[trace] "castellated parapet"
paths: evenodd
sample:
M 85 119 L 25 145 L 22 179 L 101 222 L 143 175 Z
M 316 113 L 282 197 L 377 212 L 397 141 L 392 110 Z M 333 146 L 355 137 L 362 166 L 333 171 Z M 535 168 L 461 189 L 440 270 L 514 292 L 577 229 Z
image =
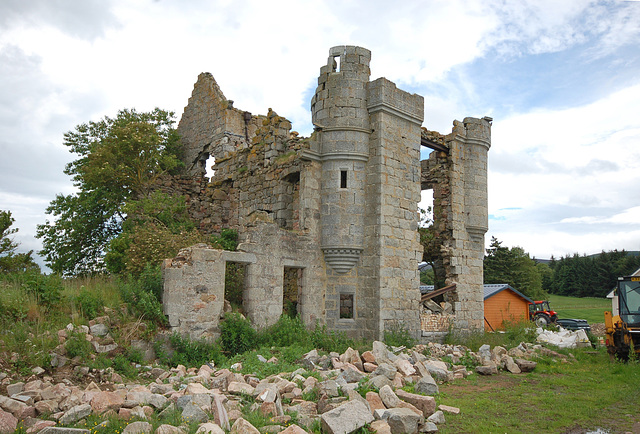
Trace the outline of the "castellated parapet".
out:
M 190 212 L 204 233 L 217 233 L 224 228 L 237 229 L 240 243 L 235 253 L 195 245 L 165 263 L 165 311 L 174 330 L 196 337 L 216 337 L 227 294 L 223 279 L 228 262 L 245 268 L 245 277 L 241 308 L 258 328 L 273 324 L 285 310 L 297 312 L 307 325 L 321 324 L 354 337 L 379 339 L 390 329 L 401 327 L 420 337 L 420 292 L 417 265 L 423 256 L 417 230 L 421 186 L 434 189 L 436 219 L 440 216 L 444 280 L 457 283 L 459 290 L 447 296 L 455 303 L 455 325 L 465 329 L 482 328 L 482 272 L 483 236 L 487 227 L 486 204 L 486 157 L 490 142 L 490 122 L 472 118 L 454 124 L 453 133 L 442 138 L 443 150 L 433 152 L 429 160 L 420 163 L 420 145 L 435 134 L 422 129 L 424 102 L 421 96 L 405 92 L 384 77 L 370 82 L 370 51 L 357 46 L 332 47 L 326 64 L 320 68 L 317 88 L 310 105 L 315 130 L 310 138 L 300 138 L 288 121 L 270 109 L 266 117 L 239 110 L 223 94 L 211 74 L 200 74 L 178 128 L 184 148 L 185 176 L 166 180 L 163 190 L 187 195 Z M 205 178 L 205 161 L 215 158 L 214 174 L 209 181 Z

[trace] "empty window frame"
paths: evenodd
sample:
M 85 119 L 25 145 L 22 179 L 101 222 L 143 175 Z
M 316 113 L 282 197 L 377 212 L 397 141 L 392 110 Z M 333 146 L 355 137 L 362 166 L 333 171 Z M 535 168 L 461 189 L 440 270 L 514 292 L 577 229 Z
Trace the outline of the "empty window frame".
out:
M 348 293 L 340 293 L 339 319 L 354 319 L 354 294 Z

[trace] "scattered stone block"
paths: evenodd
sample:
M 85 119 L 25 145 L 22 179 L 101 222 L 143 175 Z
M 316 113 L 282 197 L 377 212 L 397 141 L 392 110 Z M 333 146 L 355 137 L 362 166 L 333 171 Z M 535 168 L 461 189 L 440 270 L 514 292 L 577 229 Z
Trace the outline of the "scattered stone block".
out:
M 66 411 L 60 419 L 60 423 L 67 425 L 72 424 L 89 415 L 90 415 L 92 410 L 91 405 L 87 404 L 82 404 L 73 407 Z
M 414 388 L 417 393 L 427 395 L 434 395 L 439 393 L 439 388 L 435 380 L 430 376 L 423 376 L 415 383 Z
M 234 422 L 229 433 L 234 434 L 260 434 L 260 431 L 257 429 L 250 423 L 241 417 Z
M 490 375 L 494 375 L 498 374 L 497 366 L 493 365 L 488 365 L 490 366 L 476 366 L 476 372 L 481 375 L 486 375 L 486 376 Z
M 386 407 L 387 408 L 393 408 L 398 406 L 400 402 L 399 398 L 390 386 L 386 385 L 380 389 L 379 394 L 380 398 Z
M 374 419 L 370 411 L 365 404 L 357 400 L 348 401 L 342 405 L 321 415 L 321 422 L 323 431 L 332 434 L 346 434 L 356 430 L 373 421 Z
M 376 420 L 370 424 L 371 428 L 372 429 L 373 429 L 375 433 L 380 434 L 391 434 L 391 429 L 387 421 L 383 420 Z
M 137 422 L 133 422 L 127 425 L 121 434 L 150 434 L 152 431 L 152 426 L 149 422 L 139 421 Z
M 386 409 L 386 408 L 380 397 L 378 393 L 371 391 L 370 391 L 366 393 L 366 399 L 369 404 L 370 407 L 373 415 L 376 409 L 382 409 L 382 410 Z
M 413 434 L 418 432 L 418 425 L 425 419 L 408 408 L 392 408 L 384 411 L 382 417 L 389 424 L 392 434 Z
M 18 420 L 14 415 L 9 412 L 0 409 L 0 434 L 12 434 L 16 431 Z
M 445 419 L 443 411 L 439 410 L 437 411 L 427 418 L 427 421 L 431 422 L 437 425 L 443 424 L 445 423 Z
M 9 397 L 22 393 L 24 390 L 24 386 L 25 386 L 23 382 L 18 382 L 11 384 L 7 385 L 7 394 Z
M 40 431 L 39 434 L 90 434 L 90 431 L 85 429 L 72 428 L 49 426 Z
M 441 411 L 453 414 L 460 414 L 460 409 L 456 407 L 449 406 L 442 404 L 441 403 L 438 407 L 438 409 L 443 410 Z
M 530 372 L 534 370 L 537 365 L 537 362 L 527 360 L 519 358 L 518 358 L 514 360 L 518 367 L 520 368 L 521 372 Z
M 434 396 L 427 396 L 410 393 L 400 389 L 396 391 L 397 396 L 404 401 L 410 403 L 420 410 L 421 410 L 423 416 L 428 417 L 434 413 L 436 408 L 436 404 Z
M 210 422 L 205 422 L 207 423 L 200 424 L 196 432 L 196 434 L 225 434 L 225 431 L 218 425 L 214 423 Z
M 306 431 L 297 425 L 294 424 L 281 431 L 280 430 L 280 434 L 307 434 L 307 431 Z
M 199 407 L 190 402 L 184 408 L 182 412 L 181 416 L 184 421 L 188 423 L 194 422 L 201 423 L 207 422 L 209 419 L 208 415 Z

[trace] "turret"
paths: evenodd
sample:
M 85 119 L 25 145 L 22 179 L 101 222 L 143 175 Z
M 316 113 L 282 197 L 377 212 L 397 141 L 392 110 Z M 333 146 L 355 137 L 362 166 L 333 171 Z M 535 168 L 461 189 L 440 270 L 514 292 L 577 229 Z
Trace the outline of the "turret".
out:
M 331 47 L 327 64 L 321 68 L 317 89 L 311 105 L 312 118 L 318 143 L 318 156 L 322 164 L 321 195 L 321 247 L 327 264 L 338 274 L 345 274 L 358 263 L 364 243 L 365 173 L 365 167 L 369 157 L 369 137 L 371 132 L 367 107 L 367 85 L 370 74 L 370 51 L 360 47 L 348 46 Z

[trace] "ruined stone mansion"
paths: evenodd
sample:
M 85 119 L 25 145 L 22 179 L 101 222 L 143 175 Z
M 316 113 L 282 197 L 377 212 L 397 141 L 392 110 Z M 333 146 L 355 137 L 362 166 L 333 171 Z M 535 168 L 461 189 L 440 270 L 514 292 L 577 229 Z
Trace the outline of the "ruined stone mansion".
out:
M 225 270 L 230 262 L 245 268 L 242 308 L 246 316 L 259 328 L 277 322 L 286 304 L 293 305 L 306 325 L 320 324 L 355 337 L 381 339 L 385 330 L 401 327 L 420 337 L 420 298 L 418 266 L 423 254 L 419 240 L 417 207 L 423 189 L 433 189 L 436 238 L 440 246 L 440 263 L 445 284 L 456 284 L 455 290 L 443 295 L 453 305 L 452 326 L 463 331 L 483 328 L 483 285 L 482 262 L 487 224 L 487 155 L 490 144 L 491 118 L 455 120 L 451 134 L 443 135 L 423 128 L 424 97 L 405 92 L 383 77 L 370 82 L 370 51 L 358 46 L 331 47 L 326 65 L 321 66 L 317 89 L 310 103 L 314 131 L 310 138 L 299 137 L 287 120 L 269 109 L 268 115 L 255 115 L 237 108 L 223 94 L 211 74 L 200 74 L 178 127 L 184 149 L 185 175 L 166 183 L 165 190 L 186 194 L 190 213 L 204 232 L 217 233 L 225 227 L 238 230 L 240 244 L 235 252 L 194 245 L 164 263 L 164 310 L 173 329 L 196 338 L 216 336 L 225 301 Z M 214 173 L 210 180 L 205 175 L 207 162 L 215 158 Z M 433 149 L 428 160 L 420 161 L 421 145 Z

